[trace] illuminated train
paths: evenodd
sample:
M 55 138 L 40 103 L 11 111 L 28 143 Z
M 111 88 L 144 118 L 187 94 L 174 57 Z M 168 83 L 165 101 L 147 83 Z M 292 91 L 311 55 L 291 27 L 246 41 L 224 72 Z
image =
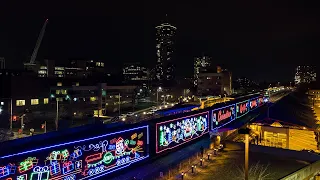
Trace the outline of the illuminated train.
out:
M 124 169 L 135 163 L 142 163 L 149 159 L 154 158 L 177 149 L 182 145 L 186 145 L 190 142 L 194 142 L 209 134 L 209 131 L 214 131 L 233 121 L 237 120 L 251 111 L 263 105 L 268 99 L 261 95 L 255 94 L 224 103 L 218 104 L 206 109 L 154 119 L 147 122 L 110 128 L 106 125 L 93 125 L 75 128 L 64 131 L 54 132 L 6 142 L 0 144 L 0 180 L 76 180 L 95 179 L 108 176 L 113 174 L 117 171 Z

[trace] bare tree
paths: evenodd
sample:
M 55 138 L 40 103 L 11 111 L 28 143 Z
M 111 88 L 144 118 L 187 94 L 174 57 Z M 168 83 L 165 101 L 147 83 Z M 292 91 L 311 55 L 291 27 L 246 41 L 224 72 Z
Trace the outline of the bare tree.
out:
M 1 142 L 9 140 L 10 136 L 9 131 L 5 129 L 0 129 L 0 142 Z
M 249 180 L 270 180 L 274 179 L 271 173 L 268 172 L 269 166 L 269 164 L 265 165 L 259 163 L 261 162 L 257 162 L 257 163 L 251 165 L 249 169 Z M 242 180 L 245 179 L 245 168 L 243 167 L 237 167 L 238 173 L 234 173 L 235 176 L 234 179 Z

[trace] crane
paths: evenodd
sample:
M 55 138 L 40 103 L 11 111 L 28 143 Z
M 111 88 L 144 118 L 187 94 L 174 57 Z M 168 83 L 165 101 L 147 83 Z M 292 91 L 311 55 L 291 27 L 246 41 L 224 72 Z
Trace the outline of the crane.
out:
M 24 65 L 26 66 L 30 66 L 35 65 L 35 61 L 37 56 L 38 50 L 40 46 L 45 32 L 46 26 L 48 22 L 48 20 L 47 18 L 42 28 L 36 43 L 36 46 L 35 47 L 29 63 L 25 63 Z

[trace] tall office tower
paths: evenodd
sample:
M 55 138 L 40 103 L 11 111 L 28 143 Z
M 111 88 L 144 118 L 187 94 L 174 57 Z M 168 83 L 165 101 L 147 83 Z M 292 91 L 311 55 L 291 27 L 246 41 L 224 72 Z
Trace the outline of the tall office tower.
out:
M 205 56 L 201 56 L 203 57 L 196 57 L 194 60 L 194 86 L 197 86 L 198 84 L 199 77 L 199 73 L 203 73 L 209 71 L 209 69 L 211 66 L 211 57 Z
M 5 58 L 4 57 L 0 57 L 0 69 L 5 69 Z
M 308 83 L 315 81 L 316 81 L 316 76 L 315 67 L 313 66 L 299 66 L 296 68 L 295 79 L 295 84 Z
M 157 55 L 156 74 L 156 78 L 159 82 L 159 83 L 163 85 L 170 84 L 174 79 L 174 65 L 173 61 L 174 45 L 174 39 L 176 32 L 176 27 L 171 25 L 168 23 L 164 23 L 156 27 L 156 43 L 157 43 L 156 47 Z

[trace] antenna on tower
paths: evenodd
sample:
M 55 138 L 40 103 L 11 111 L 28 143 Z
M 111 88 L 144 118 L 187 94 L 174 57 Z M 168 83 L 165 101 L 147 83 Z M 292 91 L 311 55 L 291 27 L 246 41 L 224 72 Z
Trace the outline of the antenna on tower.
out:
M 165 14 L 165 22 L 168 23 L 169 22 L 168 19 L 168 14 Z

